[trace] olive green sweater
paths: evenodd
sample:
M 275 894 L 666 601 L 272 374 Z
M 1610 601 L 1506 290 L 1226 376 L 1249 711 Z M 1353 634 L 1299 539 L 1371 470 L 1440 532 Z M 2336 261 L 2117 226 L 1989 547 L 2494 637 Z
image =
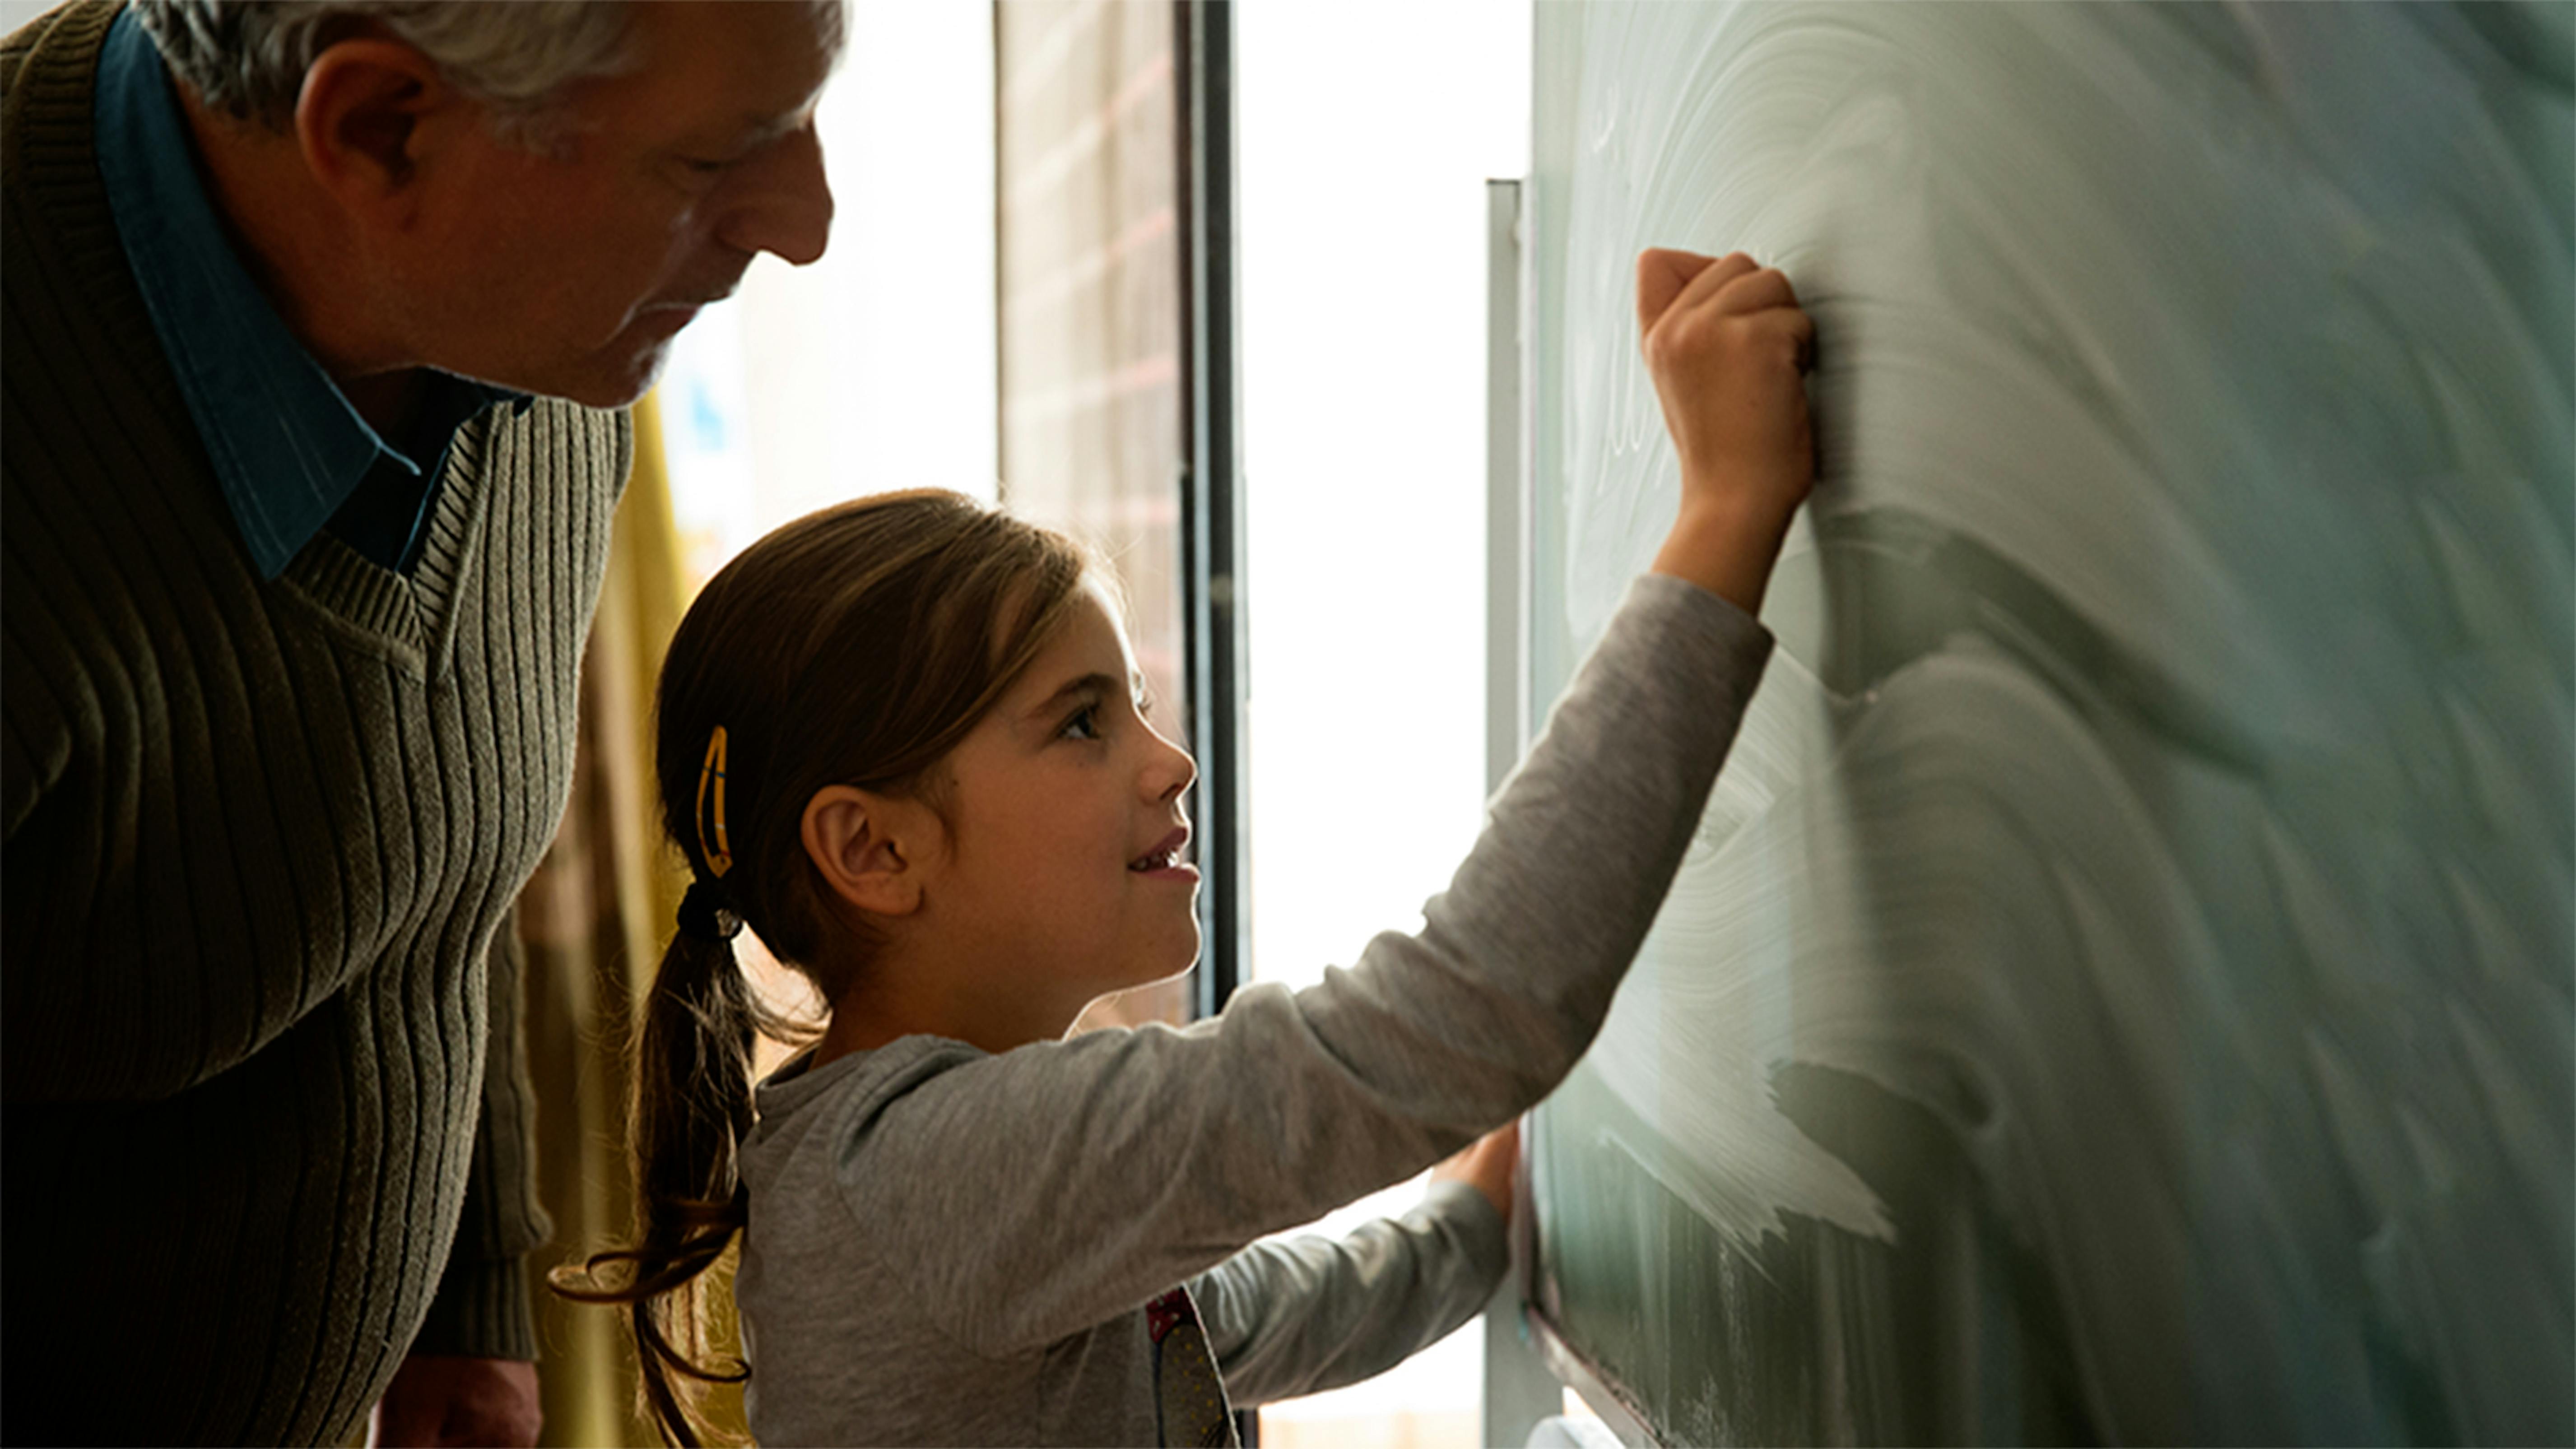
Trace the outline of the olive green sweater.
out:
M 1 1082 L 0 1217 L 0 1433 L 13 1442 L 315 1442 L 349 1435 L 408 1350 L 534 1357 L 521 1258 L 541 1237 L 509 909 L 551 836 L 570 788 L 579 660 L 632 442 L 626 417 L 552 402 L 488 412 L 457 435 L 413 572 L 388 574 L 325 532 L 270 583 L 251 567 L 128 270 L 91 152 L 92 76 L 112 4 L 59 10 L 11 38 L 0 58 L 0 691 L 5 693 L 5 915 L 0 917 Z

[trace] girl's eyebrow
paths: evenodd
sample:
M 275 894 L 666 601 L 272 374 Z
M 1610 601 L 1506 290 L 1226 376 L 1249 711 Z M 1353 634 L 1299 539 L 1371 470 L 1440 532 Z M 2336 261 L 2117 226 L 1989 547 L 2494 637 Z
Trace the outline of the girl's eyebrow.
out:
M 1106 673 L 1092 672 L 1071 680 L 1028 711 L 1032 716 L 1051 713 L 1059 705 L 1085 693 L 1106 694 L 1116 687 L 1116 681 Z
M 1074 697 L 1088 693 L 1107 696 L 1119 686 L 1114 676 L 1094 671 L 1069 681 L 1045 699 L 1030 708 L 1028 715 L 1037 716 L 1048 714 Z M 1146 686 L 1142 670 L 1132 673 L 1128 685 L 1131 696 L 1142 696 Z

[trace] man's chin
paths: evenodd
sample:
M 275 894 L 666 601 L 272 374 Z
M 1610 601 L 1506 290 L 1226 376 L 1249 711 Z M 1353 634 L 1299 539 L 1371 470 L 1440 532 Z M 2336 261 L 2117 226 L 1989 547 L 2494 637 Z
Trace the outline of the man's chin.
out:
M 631 407 L 653 389 L 661 370 L 658 365 L 635 378 L 612 387 L 604 387 L 592 392 L 566 395 L 568 400 L 596 409 L 611 410 Z
M 635 352 L 609 374 L 599 379 L 596 386 L 565 395 L 571 400 L 593 408 L 612 409 L 629 407 L 646 395 L 658 381 L 667 363 L 670 350 L 670 338 L 656 338 Z
M 479 380 L 511 390 L 564 400 L 595 409 L 612 410 L 630 407 L 654 387 L 668 360 L 668 338 L 660 338 L 617 357 L 596 359 L 593 364 L 530 377 L 492 377 Z

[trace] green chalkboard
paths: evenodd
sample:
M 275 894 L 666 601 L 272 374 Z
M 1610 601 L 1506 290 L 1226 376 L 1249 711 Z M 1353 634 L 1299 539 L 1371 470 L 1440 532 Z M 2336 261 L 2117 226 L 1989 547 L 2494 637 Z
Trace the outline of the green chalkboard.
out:
M 1787 270 L 1821 330 L 1814 400 L 1824 470 L 1764 608 L 1780 645 L 1666 907 L 1595 1049 L 1534 1125 L 1535 1313 L 1567 1358 L 1663 1442 L 2569 1442 L 2576 1430 L 2576 289 L 2576 9 L 2567 7 L 1594 3 L 1537 6 L 1534 165 L 1528 193 L 1533 504 L 1529 697 L 1541 715 L 1670 521 L 1676 468 L 1636 349 L 1629 286 L 1640 246 L 1748 251 Z

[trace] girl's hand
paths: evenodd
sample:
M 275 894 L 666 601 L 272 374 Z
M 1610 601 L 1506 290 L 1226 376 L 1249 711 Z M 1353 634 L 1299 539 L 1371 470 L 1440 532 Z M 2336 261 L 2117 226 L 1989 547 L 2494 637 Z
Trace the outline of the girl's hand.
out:
M 1641 343 L 1681 465 L 1681 508 L 1675 526 L 1654 564 L 1655 571 L 1683 577 L 1755 613 L 1789 521 L 1813 481 L 1814 450 L 1802 376 L 1812 365 L 1814 330 L 1784 275 L 1737 253 L 1720 259 L 1652 248 L 1639 256 L 1637 296 Z
M 1432 1181 L 1463 1181 L 1475 1187 L 1494 1205 L 1508 1230 L 1512 1214 L 1513 1181 L 1519 1154 L 1519 1127 L 1517 1121 L 1489 1134 L 1431 1170 Z

